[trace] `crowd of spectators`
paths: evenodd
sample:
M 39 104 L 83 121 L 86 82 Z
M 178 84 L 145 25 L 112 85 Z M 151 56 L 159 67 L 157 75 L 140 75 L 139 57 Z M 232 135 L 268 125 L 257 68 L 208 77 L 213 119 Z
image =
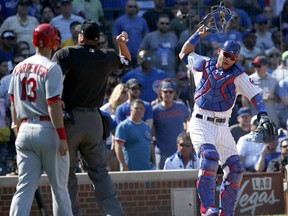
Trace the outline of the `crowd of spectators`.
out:
M 117 50 L 114 37 L 125 30 L 129 36 L 128 47 L 132 57 L 132 67 L 128 70 L 114 71 L 109 78 L 104 101 L 101 110 L 108 113 L 115 125 L 110 137 L 105 142 L 107 151 L 108 167 L 111 171 L 149 169 L 199 169 L 199 163 L 189 136 L 187 124 L 192 113 L 194 85 L 193 76 L 179 60 L 178 55 L 180 48 L 194 30 L 198 28 L 198 23 L 210 10 L 211 6 L 218 5 L 221 1 L 213 0 L 94 0 L 87 1 L 73 0 L 0 0 L 0 117 L 5 119 L 0 126 L 0 176 L 11 172 L 18 173 L 14 162 L 16 153 L 14 146 L 15 136 L 6 130 L 11 125 L 8 88 L 14 66 L 35 52 L 31 42 L 33 29 L 40 23 L 50 23 L 57 28 L 61 43 L 60 48 L 76 44 L 78 35 L 74 27 L 88 18 L 95 20 L 102 29 L 98 45 L 100 49 Z M 288 0 L 269 0 L 245 1 L 223 0 L 224 4 L 238 17 L 232 22 L 226 35 L 211 34 L 198 44 L 195 51 L 207 56 L 215 57 L 219 47 L 228 39 L 236 40 L 241 46 L 241 53 L 237 62 L 244 67 L 246 72 L 263 90 L 263 97 L 269 115 L 279 129 L 279 143 L 266 145 L 251 144 L 251 132 L 257 123 L 253 117 L 255 111 L 245 97 L 239 96 L 233 110 L 230 125 L 240 157 L 248 172 L 264 171 L 274 171 L 268 160 L 287 165 L 287 147 L 288 101 Z M 133 143 L 139 144 L 133 149 Z

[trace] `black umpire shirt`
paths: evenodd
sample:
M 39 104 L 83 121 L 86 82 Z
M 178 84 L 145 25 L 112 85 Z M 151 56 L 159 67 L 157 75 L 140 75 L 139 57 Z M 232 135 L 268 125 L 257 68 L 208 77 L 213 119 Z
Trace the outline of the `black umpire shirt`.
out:
M 62 100 L 64 101 L 66 108 L 81 107 L 101 107 L 102 105 L 105 93 L 107 80 L 111 72 L 120 69 L 129 67 L 130 61 L 124 57 L 120 57 L 113 51 L 106 51 L 97 49 L 95 46 L 81 45 L 77 45 L 69 47 L 65 47 L 56 52 L 51 61 L 57 62 L 61 67 L 64 77 L 63 85 L 64 85 Z

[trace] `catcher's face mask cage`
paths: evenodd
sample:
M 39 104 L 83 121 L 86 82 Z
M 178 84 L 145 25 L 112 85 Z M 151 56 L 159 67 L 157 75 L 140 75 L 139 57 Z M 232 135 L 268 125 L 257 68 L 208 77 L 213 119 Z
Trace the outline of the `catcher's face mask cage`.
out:
M 226 7 L 225 7 L 223 2 L 221 2 L 219 6 L 212 6 L 211 8 L 211 12 L 204 17 L 203 20 L 198 24 L 202 25 L 202 24 L 206 27 L 208 32 L 216 33 L 216 32 L 225 36 L 232 20 L 238 18 L 233 14 L 232 14 L 231 10 Z

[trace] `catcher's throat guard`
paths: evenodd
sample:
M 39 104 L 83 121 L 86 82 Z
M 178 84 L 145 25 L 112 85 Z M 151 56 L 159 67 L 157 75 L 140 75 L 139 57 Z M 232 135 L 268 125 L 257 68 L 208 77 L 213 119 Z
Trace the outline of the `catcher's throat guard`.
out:
M 224 35 L 226 35 L 230 25 L 231 21 L 237 18 L 238 17 L 234 15 L 229 8 L 225 7 L 224 2 L 222 2 L 218 5 L 214 6 L 211 7 L 211 12 L 205 16 L 201 22 L 200 21 L 199 25 L 204 25 L 206 28 L 208 32 L 214 33 L 218 33 Z

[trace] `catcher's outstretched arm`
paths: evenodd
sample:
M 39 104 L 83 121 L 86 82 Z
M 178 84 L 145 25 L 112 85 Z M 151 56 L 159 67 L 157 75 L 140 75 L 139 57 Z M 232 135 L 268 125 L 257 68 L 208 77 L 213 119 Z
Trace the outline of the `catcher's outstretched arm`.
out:
M 268 143 L 272 142 L 277 139 L 278 135 L 277 133 L 277 129 L 275 125 L 270 119 L 266 111 L 265 105 L 262 98 L 260 94 L 256 94 L 251 100 L 251 101 L 258 112 L 257 117 L 259 124 L 257 128 L 253 132 L 252 140 L 253 142 L 262 143 Z
M 259 113 L 261 113 L 266 112 L 266 108 L 262 97 L 259 93 L 255 95 L 251 100 L 252 103 L 254 107 L 258 112 Z

